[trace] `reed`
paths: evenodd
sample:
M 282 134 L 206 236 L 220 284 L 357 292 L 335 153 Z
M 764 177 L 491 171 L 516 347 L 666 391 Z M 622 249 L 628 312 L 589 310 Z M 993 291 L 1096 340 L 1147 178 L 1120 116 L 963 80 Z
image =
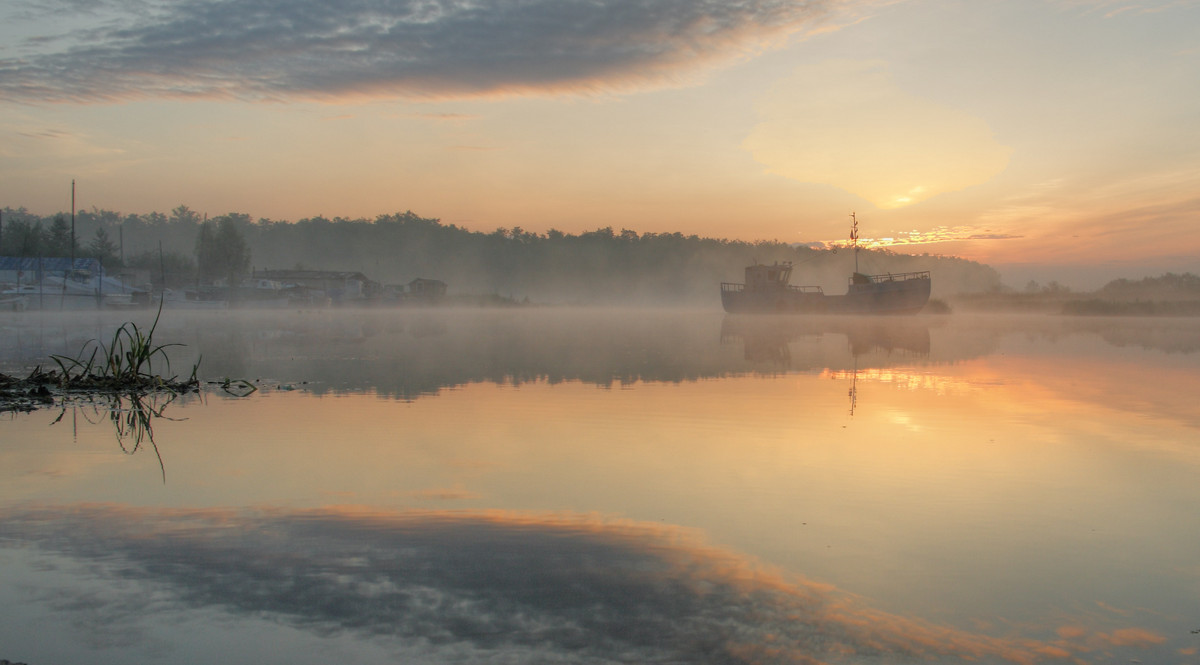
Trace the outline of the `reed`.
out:
M 154 373 L 154 363 L 160 359 L 170 373 L 170 359 L 166 351 L 170 347 L 183 345 L 178 343 L 156 344 L 153 339 L 162 311 L 161 302 L 155 318 L 149 329 L 143 329 L 133 322 L 127 322 L 116 330 L 110 343 L 106 345 L 96 340 L 88 340 L 77 357 L 50 355 L 61 371 L 60 381 L 63 388 L 94 388 L 131 389 L 197 387 L 198 361 L 193 367 L 189 378 L 181 383 L 174 375 L 167 379 Z

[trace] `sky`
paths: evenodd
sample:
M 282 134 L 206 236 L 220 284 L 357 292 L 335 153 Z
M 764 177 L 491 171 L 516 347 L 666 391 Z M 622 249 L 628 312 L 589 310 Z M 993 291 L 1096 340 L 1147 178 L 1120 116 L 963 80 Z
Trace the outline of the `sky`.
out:
M 845 243 L 853 212 L 864 240 L 900 251 L 961 256 L 995 266 L 1011 286 L 1032 279 L 1091 289 L 1109 280 L 1200 269 L 1200 0 L 342 0 L 1 0 L 0 5 L 0 204 L 46 214 L 70 210 L 70 182 L 75 179 L 78 206 L 141 214 L 184 206 L 212 216 L 236 211 L 256 218 L 367 217 L 408 210 L 469 229 L 583 232 L 603 227 L 794 243 Z

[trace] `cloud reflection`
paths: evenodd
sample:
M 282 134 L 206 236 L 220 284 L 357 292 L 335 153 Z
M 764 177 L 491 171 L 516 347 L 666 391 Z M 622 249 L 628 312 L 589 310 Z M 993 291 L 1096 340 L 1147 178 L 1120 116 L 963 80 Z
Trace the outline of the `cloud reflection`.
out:
M 879 612 L 836 590 L 765 568 L 744 557 L 702 544 L 695 534 L 678 528 L 574 515 L 536 515 L 511 513 L 315 511 L 152 510 L 106 504 L 11 510 L 0 514 L 0 544 L 35 547 L 47 554 L 66 557 L 120 585 L 136 580 L 152 586 L 145 610 L 162 609 L 164 596 L 181 608 L 219 608 L 234 614 L 277 619 L 317 634 L 351 633 L 372 638 L 398 638 L 404 645 L 437 650 L 479 649 L 500 658 L 517 655 L 542 662 L 613 662 L 811 663 L 874 660 L 882 662 L 955 660 L 1033 662 L 1072 656 L 1062 638 L 1053 644 L 1018 638 L 995 638 Z M 79 600 L 103 616 L 102 598 L 92 595 Z M 128 594 L 121 601 L 121 615 L 134 613 Z

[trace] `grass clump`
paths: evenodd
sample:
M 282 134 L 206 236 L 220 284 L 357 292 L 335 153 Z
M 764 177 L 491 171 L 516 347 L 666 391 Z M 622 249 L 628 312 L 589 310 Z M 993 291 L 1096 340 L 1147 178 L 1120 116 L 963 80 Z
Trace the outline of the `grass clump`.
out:
M 77 357 L 51 355 L 59 370 L 44 371 L 39 365 L 24 379 L 0 374 L 0 412 L 30 411 L 53 404 L 56 397 L 123 394 L 135 396 L 156 392 L 180 394 L 199 392 L 200 383 L 197 377 L 199 361 L 192 368 L 186 380 L 173 375 L 163 376 L 154 372 L 156 363 L 162 363 L 170 373 L 170 361 L 166 349 L 182 344 L 155 344 L 153 337 L 162 311 L 161 304 L 153 324 L 145 330 L 130 321 L 117 328 L 108 346 L 93 339 L 85 344 Z
M 175 392 L 188 392 L 199 388 L 197 377 L 199 362 L 194 365 L 188 378 L 182 381 L 176 376 L 164 377 L 153 372 L 154 361 L 161 360 L 170 373 L 170 360 L 165 349 L 182 344 L 155 344 L 152 338 L 162 312 L 161 304 L 151 327 L 145 331 L 131 321 L 117 328 L 108 346 L 94 339 L 86 343 L 77 357 L 52 355 L 51 359 L 58 365 L 60 371 L 56 374 L 60 387 L 66 390 L 105 390 L 109 391 L 152 390 L 167 390 Z

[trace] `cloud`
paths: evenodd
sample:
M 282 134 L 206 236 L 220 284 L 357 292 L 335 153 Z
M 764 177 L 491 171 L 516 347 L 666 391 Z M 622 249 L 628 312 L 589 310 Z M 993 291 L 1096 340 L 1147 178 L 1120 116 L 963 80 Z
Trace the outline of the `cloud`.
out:
M 457 122 L 477 119 L 480 116 L 473 114 L 442 112 L 434 113 L 412 113 L 402 114 L 400 117 L 429 120 L 436 122 Z
M 125 149 L 103 144 L 103 138 L 75 131 L 42 125 L 33 119 L 20 119 L 10 122 L 0 122 L 0 136 L 7 134 L 11 138 L 0 142 L 0 154 L 6 158 L 6 162 L 0 165 L 0 171 L 7 169 L 17 169 L 16 164 L 21 160 L 23 173 L 27 173 L 51 163 L 74 159 L 74 168 L 80 168 L 80 157 L 101 157 L 107 161 L 121 158 L 125 153 Z
M 961 111 L 918 98 L 900 89 L 893 81 L 886 65 L 879 62 L 834 61 L 799 68 L 789 77 L 777 83 L 759 105 L 761 121 L 744 141 L 744 146 L 770 172 L 803 182 L 828 184 L 860 196 L 880 208 L 898 208 L 988 181 L 1006 168 L 1011 150 L 997 142 L 986 123 Z
M 1126 628 L 1107 633 L 1099 633 L 1097 637 L 1114 646 L 1147 646 L 1160 644 L 1166 641 L 1165 637 L 1157 633 L 1139 628 Z
M 420 500 L 468 500 L 482 498 L 479 494 L 456 486 L 448 488 L 437 488 L 413 492 L 408 496 Z
M 496 512 L 380 512 L 329 509 L 309 511 L 157 510 L 121 506 L 77 505 L 0 512 L 0 544 L 41 549 L 93 578 L 60 591 L 52 605 L 80 626 L 93 614 L 106 630 L 119 628 L 123 635 L 138 636 L 138 616 L 184 609 L 220 609 L 230 614 L 267 618 L 321 635 L 349 632 L 384 645 L 403 645 L 450 654 L 466 650 L 513 662 L 673 662 L 772 663 L 961 661 L 1033 663 L 1072 655 L 1061 634 L 1054 644 L 1014 637 L 995 638 L 877 611 L 831 588 L 774 571 L 744 557 L 703 544 L 694 533 L 674 527 L 573 515 Z M 1143 646 L 1153 642 L 1131 632 L 1111 634 Z
M 317 0 L 161 0 L 150 2 L 59 2 L 44 11 L 59 13 L 68 5 L 88 8 L 94 21 L 48 42 L 41 35 L 27 38 L 28 55 L 0 59 L 0 98 L 28 102 L 97 102 L 152 97 L 201 97 L 264 100 L 358 96 L 437 98 L 623 90 L 674 83 L 713 63 L 754 54 L 815 23 L 833 6 L 846 0 L 744 0 L 733 4 L 724 0 L 349 0 L 333 3 Z
M 971 226 L 957 226 L 953 227 L 939 226 L 926 231 L 903 231 L 889 237 L 860 237 L 858 243 L 860 247 L 873 248 L 890 248 L 907 246 L 930 245 L 963 241 L 977 241 L 1016 240 L 1024 237 L 1023 235 L 989 230 Z M 836 241 L 814 241 L 801 245 L 819 249 L 846 248 L 850 242 L 843 240 Z
M 1182 260 L 1192 263 L 1200 250 L 1200 236 L 1195 233 L 1195 221 L 1200 213 L 1200 200 L 1189 190 L 1156 187 L 1131 198 L 1098 187 L 1082 191 L 1056 201 L 1046 200 L 997 207 L 979 216 L 978 220 L 993 228 L 1024 229 L 1021 242 L 1013 244 L 1005 256 L 977 255 L 979 259 L 999 263 L 1015 263 L 1028 262 L 1062 266 L 1106 262 L 1114 264 L 1159 264 L 1162 271 L 1179 269 L 1171 266 Z M 1019 255 L 1020 261 L 1004 259 Z M 1142 202 L 1153 195 L 1157 200 Z M 1128 275 L 1112 274 L 1109 279 Z
M 1130 0 L 1057 0 L 1058 4 L 1070 8 L 1078 8 L 1088 12 L 1101 12 L 1104 19 L 1112 19 L 1127 13 L 1134 14 L 1152 14 L 1180 8 L 1188 8 L 1192 0 L 1139 0 L 1135 2 Z

